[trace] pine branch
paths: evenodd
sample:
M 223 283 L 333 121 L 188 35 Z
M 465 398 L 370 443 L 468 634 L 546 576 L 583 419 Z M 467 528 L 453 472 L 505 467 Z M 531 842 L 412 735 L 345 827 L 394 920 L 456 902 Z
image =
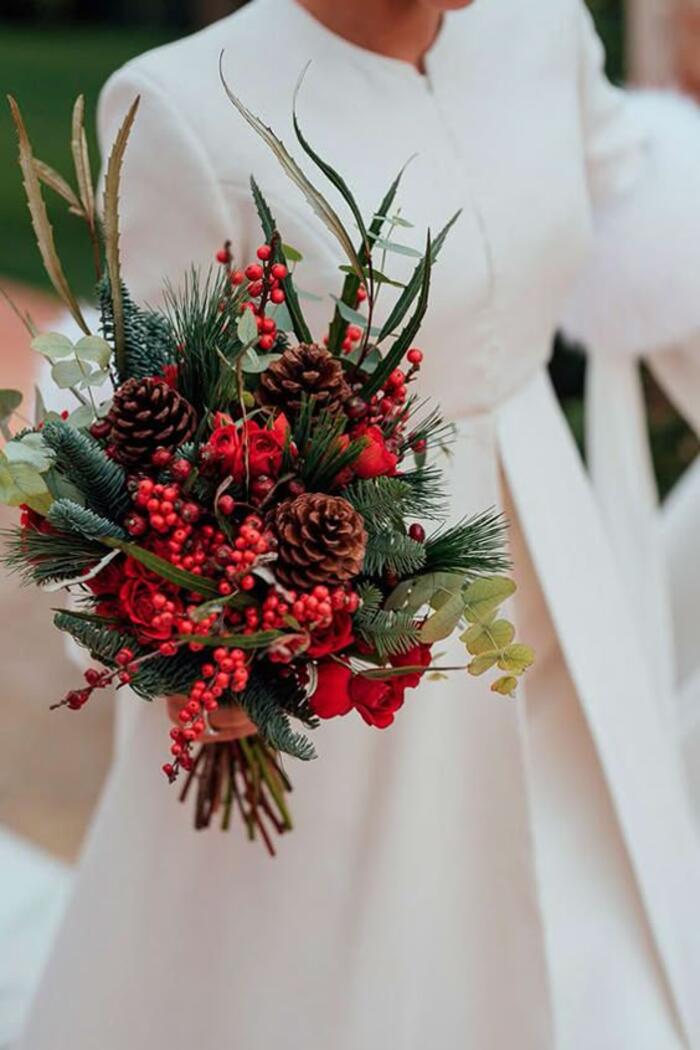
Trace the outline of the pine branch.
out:
M 392 611 L 381 609 L 376 609 L 363 605 L 358 610 L 353 619 L 355 628 L 363 640 L 374 649 L 381 658 L 406 652 L 412 648 L 419 641 L 419 629 L 415 622 L 411 613 L 403 611 Z
M 113 522 L 68 499 L 59 499 L 53 503 L 48 513 L 47 518 L 54 527 L 63 531 L 77 533 L 88 539 L 98 539 L 105 536 L 122 539 L 128 538 L 126 532 Z
M 285 712 L 275 687 L 261 677 L 253 676 L 248 687 L 238 700 L 252 721 L 256 724 L 261 735 L 271 747 L 305 761 L 316 758 L 315 748 L 305 735 L 292 730 L 288 716 Z
M 124 367 L 119 370 L 118 378 L 121 383 L 130 377 L 139 378 L 162 374 L 166 365 L 177 359 L 176 340 L 167 319 L 159 313 L 138 308 L 131 298 L 126 287 L 122 284 L 123 329 L 124 333 Z M 109 278 L 105 275 L 99 283 L 97 291 L 103 337 L 113 345 L 115 338 L 115 326 Z
M 483 575 L 499 574 L 509 569 L 510 561 L 504 549 L 506 541 L 507 522 L 501 513 L 490 510 L 462 521 L 451 527 L 440 530 L 425 541 L 425 572 L 441 572 L 461 574 L 468 578 Z
M 369 576 L 379 576 L 386 572 L 395 573 L 400 579 L 411 576 L 424 569 L 426 558 L 425 546 L 402 533 L 386 529 L 379 532 L 370 532 L 365 554 L 363 573 Z
M 198 674 L 199 661 L 196 655 L 181 649 L 175 657 L 155 657 L 140 666 L 135 672 L 130 683 L 135 692 L 143 698 L 149 700 L 172 694 L 186 693 Z M 68 611 L 62 611 L 55 614 L 54 623 L 57 628 L 71 635 L 77 643 L 88 650 L 93 658 L 113 668 L 117 653 L 124 647 L 131 648 L 136 660 L 150 652 L 136 642 L 132 635 L 112 627 L 102 626 Z
M 16 528 L 0 533 L 4 549 L 0 562 L 11 572 L 20 574 L 24 583 L 38 585 L 70 579 L 91 568 L 104 557 L 105 549 L 102 544 L 74 535 L 40 532 L 34 529 Z
M 406 518 L 427 518 L 439 516 L 442 494 L 439 490 L 439 485 L 432 485 L 433 479 L 438 483 L 440 476 L 438 472 L 422 477 L 428 473 L 424 470 L 405 475 L 386 476 L 355 480 L 343 490 L 343 495 L 363 517 L 368 529 L 378 532 L 387 527 L 401 526 Z
M 45 424 L 41 432 L 45 444 L 55 452 L 56 465 L 81 492 L 87 503 L 95 512 L 108 518 L 114 517 L 121 519 L 128 511 L 130 502 L 126 486 L 126 477 L 123 468 L 107 457 L 99 444 L 86 434 L 62 421 L 52 420 Z
M 313 398 L 303 402 L 295 432 L 295 443 L 301 452 L 300 463 L 301 476 L 309 489 L 321 491 L 332 485 L 335 478 L 358 458 L 366 444 L 366 439 L 362 437 L 352 441 L 343 449 L 340 440 L 347 423 L 346 417 L 339 413 L 332 413 L 325 410 L 315 416 Z

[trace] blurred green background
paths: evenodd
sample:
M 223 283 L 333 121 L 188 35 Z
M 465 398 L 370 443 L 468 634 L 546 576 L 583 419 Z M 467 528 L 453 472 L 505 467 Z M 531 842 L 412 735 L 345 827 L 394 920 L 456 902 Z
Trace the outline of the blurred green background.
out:
M 93 120 L 98 91 L 111 72 L 134 55 L 219 18 L 242 4 L 226 0 L 0 0 L 0 90 L 16 95 L 41 158 L 61 171 L 70 172 L 69 131 L 71 106 L 79 91 L 86 95 L 93 155 L 97 159 Z M 31 232 L 16 162 L 15 138 L 6 107 L 0 107 L 0 276 L 49 289 Z M 661 492 L 666 493 L 698 449 L 694 440 L 647 375 L 645 379 L 652 423 L 652 443 Z M 558 338 L 551 369 L 556 388 L 577 439 L 582 440 L 582 399 L 585 363 L 582 355 Z M 86 297 L 92 293 L 92 270 L 82 225 L 60 205 L 52 213 L 63 262 L 75 288 Z M 618 83 L 624 79 L 624 0 L 588 0 L 607 50 L 609 76 Z

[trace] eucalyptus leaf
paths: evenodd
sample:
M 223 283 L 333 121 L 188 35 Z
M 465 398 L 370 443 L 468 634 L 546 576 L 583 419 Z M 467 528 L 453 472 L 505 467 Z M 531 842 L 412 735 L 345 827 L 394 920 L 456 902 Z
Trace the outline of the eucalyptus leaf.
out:
M 475 657 L 468 665 L 467 669 L 470 675 L 479 676 L 491 669 L 495 665 L 497 658 L 497 653 L 488 653 L 483 655 Z
M 40 472 L 48 470 L 53 462 L 53 457 L 50 451 L 43 441 L 40 432 L 29 432 L 22 437 L 14 439 L 6 444 L 4 450 L 7 461 L 12 464 L 28 464 Z
M 301 262 L 303 259 L 303 255 L 295 248 L 287 244 L 282 244 L 281 247 L 282 254 L 287 262 L 294 263 Z
M 21 392 L 13 389 L 0 389 L 0 422 L 4 422 L 9 419 L 20 406 L 24 397 Z
M 514 697 L 518 684 L 517 677 L 506 675 L 495 680 L 491 685 L 491 691 L 505 696 Z
M 43 422 L 48 414 L 47 410 L 41 390 L 38 385 L 35 384 L 34 389 L 35 398 L 34 419 L 35 426 L 42 422 Z
M 57 386 L 62 389 L 68 389 L 81 383 L 85 377 L 85 373 L 79 362 L 72 358 L 71 360 L 59 361 L 52 365 L 52 377 Z
M 503 618 L 489 623 L 480 623 L 472 624 L 460 638 L 465 644 L 471 655 L 481 655 L 492 650 L 502 650 L 511 644 L 515 635 L 515 630 L 512 624 Z
M 528 646 L 521 643 L 516 643 L 506 647 L 498 659 L 498 665 L 501 670 L 517 674 L 521 674 L 529 668 L 534 661 L 534 651 Z
M 385 238 L 376 238 L 375 245 L 385 251 L 390 252 L 414 258 L 423 259 L 423 252 L 410 246 L 391 241 Z
M 102 386 L 109 378 L 109 371 L 102 369 L 96 369 L 85 373 L 81 384 L 82 386 L 97 387 Z
M 112 349 L 107 341 L 98 336 L 93 335 L 83 337 L 75 344 L 74 351 L 76 357 L 81 361 L 89 361 L 98 364 L 102 370 L 108 366 L 112 356 Z
M 68 422 L 73 426 L 77 428 L 86 428 L 91 425 L 95 418 L 95 414 L 90 404 L 80 405 L 80 406 L 73 411 L 69 417 Z
M 278 329 L 284 332 L 290 332 L 295 328 L 289 311 L 285 302 L 277 305 L 270 312 L 270 316 L 274 319 Z
M 256 319 L 251 310 L 245 309 L 237 321 L 237 333 L 239 338 L 244 345 L 251 344 L 257 340 L 258 336 L 258 329 Z
M 480 578 L 469 584 L 463 594 L 465 610 L 465 618 L 471 623 L 481 623 L 496 611 L 504 601 L 514 593 L 516 589 L 515 582 L 506 577 L 496 576 Z
M 261 353 L 257 352 L 250 347 L 242 359 L 242 365 L 244 373 L 258 374 L 264 372 L 269 366 L 273 362 L 279 359 L 280 354 L 268 353 Z
M 339 312 L 342 318 L 349 323 L 356 325 L 364 330 L 367 326 L 367 318 L 358 311 L 351 307 L 340 299 L 334 296 L 330 296 L 334 301 Z
M 312 302 L 323 302 L 323 297 L 315 293 L 296 287 L 297 295 L 299 299 Z
M 420 640 L 428 645 L 446 638 L 452 633 L 462 617 L 463 605 L 461 594 L 454 594 L 425 622 L 420 632 Z
M 33 349 L 52 362 L 57 361 L 72 355 L 74 351 L 72 341 L 62 333 L 50 332 L 35 336 L 31 343 L 32 350 Z

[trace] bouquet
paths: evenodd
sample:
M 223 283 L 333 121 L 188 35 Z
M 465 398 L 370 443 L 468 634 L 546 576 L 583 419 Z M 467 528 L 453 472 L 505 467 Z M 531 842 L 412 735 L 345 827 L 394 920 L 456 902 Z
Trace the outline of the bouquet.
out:
M 0 500 L 21 509 L 21 523 L 6 535 L 5 563 L 37 586 L 70 589 L 78 598 L 53 621 L 89 652 L 96 665 L 86 669 L 83 683 L 52 706 L 78 711 L 106 685 L 128 686 L 143 699 L 177 698 L 163 773 L 195 796 L 195 827 L 207 827 L 216 815 L 224 829 L 238 812 L 251 839 L 259 836 L 273 853 L 273 835 L 292 828 L 287 796 L 292 787 L 281 756 L 309 760 L 316 755 L 308 733 L 324 720 L 354 713 L 375 729 L 389 727 L 420 680 L 452 670 L 477 674 L 499 668 L 491 689 L 509 695 L 533 656 L 498 610 L 516 587 L 505 575 L 504 520 L 491 510 L 445 525 L 445 483 L 431 453 L 448 447 L 451 428 L 415 391 L 424 355 L 414 344 L 428 303 L 431 270 L 455 216 L 418 257 L 412 278 L 403 285 L 383 273 L 405 221 L 394 209 L 400 174 L 367 223 L 342 177 L 311 148 L 294 116 L 300 146 L 344 200 L 360 232 L 357 248 L 337 211 L 317 190 L 280 141 L 229 91 L 233 104 L 270 147 L 345 252 L 342 285 L 320 343 L 306 325 L 295 276 L 301 255 L 285 243 L 256 181 L 251 186 L 263 232 L 255 260 L 239 268 L 227 242 L 208 276 L 190 275 L 180 290 L 168 289 L 162 311 L 135 304 L 120 275 L 118 202 L 121 165 L 138 102 L 128 112 L 107 164 L 102 219 L 98 220 L 83 121 L 83 100 L 76 102 L 71 133 L 77 188 L 35 157 L 18 106 L 10 99 L 31 216 L 48 275 L 84 335 L 76 342 L 61 334 L 32 332 L 32 347 L 50 362 L 53 382 L 77 400 L 73 412 L 47 412 L 39 395 L 34 424 L 11 430 L 21 397 L 8 389 L 0 394 L 5 445 L 0 464 Z M 86 224 L 96 270 L 100 334 L 91 332 L 61 267 L 41 187 L 53 189 Z M 217 742 L 216 711 L 240 706 L 257 728 L 257 735 Z M 443 668 L 434 647 L 460 628 L 469 659 L 463 668 Z M 377 297 L 386 286 L 394 300 L 380 327 L 375 320 Z

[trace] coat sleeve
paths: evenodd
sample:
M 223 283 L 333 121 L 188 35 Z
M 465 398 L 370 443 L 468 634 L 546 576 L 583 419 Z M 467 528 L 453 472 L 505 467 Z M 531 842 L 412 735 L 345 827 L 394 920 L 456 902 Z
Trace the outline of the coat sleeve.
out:
M 563 316 L 565 329 L 595 352 L 637 356 L 672 350 L 700 333 L 700 114 L 695 103 L 669 92 L 626 92 L 610 85 L 603 72 L 603 49 L 581 0 L 575 0 L 579 6 L 579 80 L 582 128 L 594 230 L 593 244 Z
M 153 306 L 160 305 L 166 281 L 178 286 L 192 266 L 206 272 L 212 264 L 216 250 L 230 237 L 237 257 L 246 258 L 251 246 L 246 242 L 253 228 L 252 215 L 248 215 L 243 195 L 225 191 L 195 130 L 186 123 L 168 98 L 167 90 L 136 63 L 119 70 L 107 83 L 101 95 L 98 110 L 98 134 L 104 163 L 130 104 L 139 95 L 140 103 L 124 159 L 120 205 L 120 244 L 124 279 L 135 299 Z

